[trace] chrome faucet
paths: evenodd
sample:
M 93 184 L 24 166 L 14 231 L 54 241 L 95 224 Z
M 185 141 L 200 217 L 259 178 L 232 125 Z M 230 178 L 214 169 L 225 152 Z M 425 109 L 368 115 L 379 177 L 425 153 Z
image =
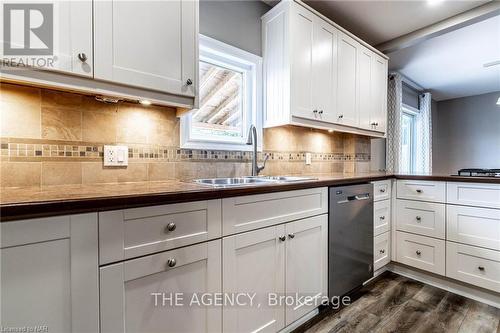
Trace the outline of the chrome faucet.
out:
M 258 176 L 259 173 L 265 168 L 266 162 L 269 157 L 269 155 L 265 154 L 264 162 L 262 166 L 259 166 L 257 162 L 257 133 L 255 125 L 251 125 L 249 129 L 248 136 L 246 144 L 249 145 L 253 145 L 252 167 L 252 176 Z

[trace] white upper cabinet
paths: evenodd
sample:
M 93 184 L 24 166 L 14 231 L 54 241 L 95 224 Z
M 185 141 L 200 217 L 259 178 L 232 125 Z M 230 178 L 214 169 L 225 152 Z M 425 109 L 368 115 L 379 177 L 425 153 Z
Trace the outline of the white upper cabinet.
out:
M 359 120 L 357 107 L 358 97 L 358 83 L 359 51 L 360 45 L 352 38 L 341 32 L 340 31 L 338 41 L 338 88 L 337 111 L 337 121 L 342 124 L 350 126 L 358 126 Z
M 301 6 L 294 6 L 291 12 L 292 28 L 291 51 L 291 111 L 293 116 L 321 121 L 330 119 L 333 115 L 334 111 L 333 95 L 335 78 L 336 50 L 336 30 L 329 24 Z
M 318 13 L 300 1 L 282 1 L 263 16 L 264 100 L 264 127 L 282 126 L 288 124 L 377 136 L 384 136 L 386 119 L 387 58 Z
M 369 120 L 370 129 L 381 132 L 385 132 L 387 124 L 387 102 L 388 70 L 388 64 L 387 60 L 377 55 L 372 56 L 371 77 L 371 95 L 370 122 Z
M 94 9 L 95 78 L 108 81 L 179 95 L 194 96 L 196 83 L 197 35 L 198 5 L 197 1 L 189 0 L 159 1 L 127 1 L 112 0 L 108 1 L 95 1 Z

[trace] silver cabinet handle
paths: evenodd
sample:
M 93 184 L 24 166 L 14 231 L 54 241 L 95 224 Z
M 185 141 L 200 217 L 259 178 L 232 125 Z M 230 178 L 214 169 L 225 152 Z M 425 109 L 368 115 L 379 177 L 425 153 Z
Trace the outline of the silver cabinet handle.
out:
M 486 269 L 482 266 L 478 266 L 478 268 L 480 271 L 484 271 Z
M 416 189 L 416 192 L 419 193 L 423 193 L 423 190 L 421 189 Z
M 380 216 L 379 219 L 381 220 L 385 220 L 385 216 Z
M 186 84 L 187 85 L 189 86 L 193 84 L 193 81 L 191 79 L 187 79 Z
M 314 109 L 316 110 L 313 110 L 313 113 L 316 114 L 318 113 L 318 110 Z
M 416 253 L 419 257 L 421 255 L 421 251 L 419 250 L 417 250 Z
M 323 114 L 323 110 L 319 110 L 318 114 L 319 112 L 319 114 Z
M 386 250 L 383 249 L 379 250 L 380 255 L 381 254 L 384 254 L 386 252 L 384 251 Z
M 77 55 L 79 60 L 82 62 L 86 62 L 87 58 L 88 59 L 86 54 L 84 53 L 80 53 Z
M 421 217 L 420 216 L 416 216 L 416 220 L 420 222 L 421 221 Z
M 292 239 L 296 236 L 292 233 L 291 233 L 287 236 L 291 239 Z
M 385 193 L 387 191 L 383 188 L 381 189 L 380 190 L 381 193 Z
M 279 240 L 281 241 L 285 241 L 286 239 L 287 238 L 283 235 L 281 236 L 279 236 Z
M 176 224 L 173 222 L 169 222 L 171 223 L 168 223 L 165 229 L 165 232 L 171 232 L 175 230 L 176 230 Z
M 342 114 L 337 117 L 340 119 L 341 119 L 345 116 Z
M 171 258 L 167 260 L 167 263 L 168 267 L 174 267 L 176 264 L 176 259 L 172 258 Z

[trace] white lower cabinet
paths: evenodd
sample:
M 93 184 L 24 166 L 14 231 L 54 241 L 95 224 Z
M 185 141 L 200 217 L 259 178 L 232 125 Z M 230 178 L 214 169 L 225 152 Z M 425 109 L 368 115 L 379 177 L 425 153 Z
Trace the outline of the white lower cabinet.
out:
M 374 212 L 373 216 L 374 222 L 373 220 L 374 228 L 374 236 L 376 236 L 386 232 L 390 230 L 391 222 L 391 200 L 383 200 L 374 202 Z
M 97 225 L 97 213 L 6 222 L 0 224 L 1 243 L 0 256 L 1 269 L 0 302 L 1 306 L 0 327 L 9 328 L 31 327 L 58 333 L 75 332 L 99 332 L 99 313 Z
M 200 299 L 203 293 L 217 293 L 221 291 L 221 240 L 207 242 L 101 267 L 100 271 L 101 333 L 114 332 L 221 332 L 221 307 L 199 306 L 193 301 L 195 293 Z M 182 301 L 177 297 L 175 293 L 181 293 Z
M 390 262 L 390 232 L 386 232 L 374 237 L 374 265 L 373 270 L 375 271 L 381 268 L 386 265 Z
M 401 263 L 434 273 L 444 275 L 445 273 L 445 241 L 423 236 L 397 231 L 396 234 L 396 245 L 397 261 Z
M 231 236 L 223 239 L 223 289 L 225 293 L 256 293 L 254 306 L 242 307 L 225 306 L 223 312 L 223 332 L 276 332 L 303 316 L 315 307 L 298 304 L 288 307 L 278 303 L 273 305 L 272 300 L 281 300 L 284 295 L 295 297 L 296 294 L 307 296 L 321 296 L 326 295 L 327 285 L 327 230 L 328 218 L 326 214 L 288 223 Z
M 446 276 L 480 287 L 492 290 L 496 292 L 500 292 L 500 252 L 452 242 L 446 242 L 447 246 L 446 250 L 447 254 L 446 263 Z

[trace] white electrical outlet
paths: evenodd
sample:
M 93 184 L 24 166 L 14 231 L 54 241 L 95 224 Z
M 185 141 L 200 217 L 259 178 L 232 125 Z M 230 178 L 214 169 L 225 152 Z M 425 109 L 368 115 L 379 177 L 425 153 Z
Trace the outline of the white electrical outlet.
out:
M 128 166 L 128 146 L 122 146 L 104 145 L 104 166 Z
M 312 160 L 311 153 L 307 152 L 305 156 L 305 161 L 306 165 L 310 165 L 312 162 Z

